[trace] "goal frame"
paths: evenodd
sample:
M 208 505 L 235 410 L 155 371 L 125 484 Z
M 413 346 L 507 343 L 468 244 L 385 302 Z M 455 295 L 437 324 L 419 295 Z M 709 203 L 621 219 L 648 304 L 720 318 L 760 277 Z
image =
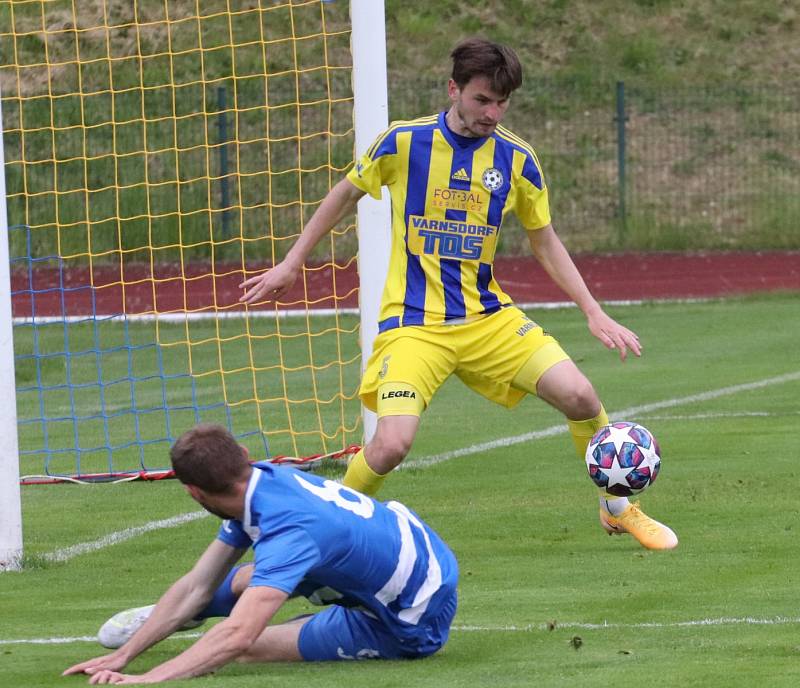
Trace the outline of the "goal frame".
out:
M 355 152 L 358 157 L 365 152 L 381 132 L 388 128 L 388 96 L 384 0 L 351 0 L 351 35 L 353 62 Z M 378 315 L 383 287 L 388 269 L 390 250 L 391 212 L 390 198 L 384 188 L 380 201 L 366 195 L 359 201 L 357 213 L 360 328 L 360 343 L 362 354 L 362 375 L 372 352 L 373 342 L 378 333 Z M 377 415 L 362 405 L 364 444 L 374 436 L 377 424 Z
M 19 453 L 15 378 L 9 244 L 3 144 L 2 105 L 0 100 L 0 399 L 7 410 L 0 418 L 0 571 L 20 570 L 23 551 Z M 384 0 L 350 0 L 354 131 L 356 156 L 363 154 L 375 138 L 388 127 L 388 108 Z M 382 289 L 389 263 L 391 207 L 386 193 L 380 201 L 366 196 L 359 202 L 357 212 L 360 328 L 360 342 L 362 353 L 362 374 L 372 351 L 372 343 L 378 332 L 378 314 Z M 376 415 L 362 406 L 364 443 L 368 442 L 374 434 L 377 423 Z
M 21 501 L 19 481 L 19 451 L 17 429 L 17 415 L 10 274 L 10 262 L 5 177 L 5 165 L 2 118 L 2 98 L 0 98 L 0 402 L 6 410 L 0 416 L 0 570 L 19 570 L 23 551 Z

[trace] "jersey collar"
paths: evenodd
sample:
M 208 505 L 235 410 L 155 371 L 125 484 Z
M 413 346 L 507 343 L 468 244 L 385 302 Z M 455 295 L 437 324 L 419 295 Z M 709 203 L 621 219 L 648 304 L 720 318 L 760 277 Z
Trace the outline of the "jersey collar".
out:
M 251 504 L 253 495 L 262 473 L 263 472 L 254 466 L 251 475 L 245 495 L 243 529 L 254 542 L 260 537 L 260 530 L 258 526 L 253 524 L 253 517 Z
M 454 150 L 459 151 L 463 151 L 474 150 L 481 146 L 486 142 L 488 137 L 466 137 L 455 134 L 449 127 L 446 122 L 446 111 L 439 113 L 438 123 L 440 130 L 445 138 Z

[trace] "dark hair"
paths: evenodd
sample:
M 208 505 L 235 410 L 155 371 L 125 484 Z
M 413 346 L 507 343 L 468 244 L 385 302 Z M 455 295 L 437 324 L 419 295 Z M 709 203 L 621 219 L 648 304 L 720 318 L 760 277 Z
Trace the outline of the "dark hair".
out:
M 220 425 L 208 424 L 200 424 L 181 435 L 170 450 L 170 458 L 175 475 L 182 483 L 194 485 L 209 493 L 216 494 L 228 492 L 236 482 L 247 478 L 250 466 L 244 451 L 229 431 Z
M 453 61 L 452 79 L 460 89 L 464 88 L 474 76 L 486 76 L 489 80 L 493 91 L 506 97 L 522 85 L 522 68 L 516 53 L 510 48 L 481 38 L 473 37 L 460 42 L 453 50 L 450 56 Z

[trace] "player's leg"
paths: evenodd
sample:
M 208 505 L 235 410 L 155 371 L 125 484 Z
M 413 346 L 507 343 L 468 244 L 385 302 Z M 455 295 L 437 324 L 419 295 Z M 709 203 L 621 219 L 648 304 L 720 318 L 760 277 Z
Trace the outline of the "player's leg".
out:
M 459 367 L 456 373 L 470 387 L 487 398 L 507 406 L 514 406 L 526 393 L 540 397 L 565 414 L 576 451 L 582 459 L 589 441 L 599 428 L 608 423 L 608 418 L 592 385 L 555 340 L 517 308 L 509 307 L 473 325 L 465 326 L 459 339 Z M 603 490 L 601 494 L 601 524 L 610 533 L 630 532 L 643 546 L 653 549 L 668 549 L 677 546 L 677 537 L 670 529 L 643 514 L 637 505 L 629 503 L 627 499 L 606 495 Z
M 213 617 L 225 617 L 229 616 L 240 596 L 249 585 L 252 576 L 253 566 L 252 562 L 234 566 L 217 589 L 208 605 L 197 615 L 196 619 L 203 619 Z
M 422 328 L 416 327 L 407 332 L 394 330 L 380 334 L 375 342 L 375 348 L 363 376 L 360 392 L 364 404 L 379 415 L 375 435 L 351 460 L 343 480 L 343 485 L 369 495 L 376 495 L 387 475 L 402 462 L 410 450 L 418 428 L 421 415 L 434 394 L 455 368 L 455 352 L 447 342 L 451 328 L 439 327 Z
M 304 616 L 279 624 L 267 626 L 250 648 L 243 654 L 237 657 L 237 661 L 246 663 L 257 662 L 300 661 L 305 660 L 299 649 L 299 640 L 302 628 L 314 616 Z
M 583 458 L 590 439 L 598 430 L 610 421 L 591 383 L 570 359 L 562 360 L 542 370 L 541 361 L 537 363 L 536 353 L 515 378 L 515 385 L 530 387 L 531 381 L 535 379 L 535 394 L 566 415 L 570 433 L 578 455 Z M 626 497 L 617 497 L 600 490 L 600 523 L 609 534 L 630 533 L 647 549 L 671 549 L 678 545 L 677 535 L 669 528 L 644 514 L 637 504 L 631 504 Z
M 451 625 L 457 609 L 457 593 L 455 577 L 438 591 L 428 611 L 416 623 L 419 633 L 410 635 L 407 623 L 398 622 L 402 627 L 402 635 L 387 622 L 359 609 L 331 605 L 316 614 L 300 617 L 265 629 L 256 641 L 238 660 L 244 662 L 355 660 L 370 659 L 412 659 L 425 657 L 434 654 L 447 642 Z
M 420 422 L 419 415 L 379 415 L 375 434 L 371 441 L 357 453 L 351 461 L 343 481 L 344 485 L 368 495 L 376 495 L 387 476 L 403 460 L 410 450 Z M 421 409 L 415 412 L 421 413 Z
M 432 654 L 446 642 L 447 636 L 446 630 L 441 638 L 426 638 L 424 644 L 418 644 L 407 638 L 400 640 L 384 622 L 360 610 L 333 605 L 314 615 L 281 625 L 267 627 L 250 649 L 239 660 L 248 662 L 291 661 L 295 660 L 318 661 L 418 658 Z M 445 627 L 449 629 L 449 620 Z
M 553 361 L 552 356 L 542 356 L 549 346 L 533 354 L 515 377 L 514 384 L 545 401 L 563 413 L 567 419 L 570 432 L 577 453 L 582 459 L 592 436 L 602 427 L 608 424 L 608 417 L 596 392 L 590 382 L 569 358 L 563 358 Z

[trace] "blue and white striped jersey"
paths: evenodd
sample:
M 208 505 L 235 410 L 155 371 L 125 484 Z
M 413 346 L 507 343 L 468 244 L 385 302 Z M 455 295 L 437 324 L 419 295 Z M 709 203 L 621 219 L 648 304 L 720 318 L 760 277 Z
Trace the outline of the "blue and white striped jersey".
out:
M 223 521 L 217 538 L 235 548 L 254 547 L 255 565 L 251 586 L 271 586 L 292 595 L 301 583 L 300 592 L 316 588 L 329 589 L 323 601 L 364 608 L 393 628 L 401 636 L 416 636 L 416 627 L 437 615 L 457 586 L 458 568 L 455 557 L 441 538 L 414 513 L 398 502 L 381 503 L 336 482 L 290 468 L 255 463 L 246 495 L 244 520 Z

